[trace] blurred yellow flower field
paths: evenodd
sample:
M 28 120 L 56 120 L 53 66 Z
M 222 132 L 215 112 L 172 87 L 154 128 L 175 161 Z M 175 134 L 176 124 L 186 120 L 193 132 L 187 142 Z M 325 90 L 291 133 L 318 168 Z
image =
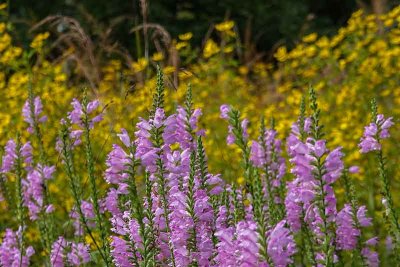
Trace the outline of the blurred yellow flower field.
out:
M 220 40 L 207 39 L 202 52 L 203 58 L 181 69 L 177 69 L 163 61 L 164 57 L 161 52 L 154 54 L 151 59 L 139 58 L 128 66 L 123 61 L 111 60 L 101 68 L 101 79 L 97 89 L 91 92 L 101 98 L 107 110 L 108 118 L 102 138 L 111 141 L 114 132 L 119 130 L 121 119 L 132 119 L 145 114 L 154 88 L 154 64 L 159 63 L 165 67 L 168 105 L 171 109 L 182 99 L 187 83 L 192 84 L 197 106 L 204 109 L 204 123 L 213 127 L 209 134 L 214 135 L 219 141 L 219 146 L 224 146 L 225 126 L 218 123 L 218 106 L 228 101 L 242 110 L 245 116 L 252 118 L 263 115 L 267 118 L 274 117 L 277 129 L 283 134 L 287 132 L 292 121 L 293 115 L 297 114 L 301 96 L 312 85 L 320 96 L 323 112 L 330 115 L 324 117 L 324 122 L 331 131 L 327 134 L 335 137 L 333 145 L 343 144 L 350 160 L 359 158 L 358 148 L 350 145 L 360 138 L 363 125 L 368 108 L 365 103 L 374 96 L 378 96 L 383 107 L 398 115 L 400 111 L 400 87 L 398 80 L 400 61 L 400 26 L 400 8 L 396 8 L 386 14 L 378 17 L 364 14 L 360 11 L 353 14 L 346 27 L 340 29 L 334 37 L 318 36 L 314 33 L 303 37 L 301 42 L 292 49 L 280 47 L 276 50 L 275 57 L 278 62 L 277 66 L 262 62 L 255 62 L 249 66 L 240 66 L 231 52 L 237 48 L 237 42 L 233 33 L 234 21 L 221 22 L 214 27 L 222 35 Z M 36 94 L 41 95 L 47 109 L 52 108 L 56 110 L 45 110 L 50 114 L 64 114 L 73 96 L 88 85 L 68 82 L 68 74 L 63 71 L 65 62 L 49 62 L 46 58 L 48 32 L 40 33 L 32 40 L 30 53 L 36 53 L 38 58 L 37 63 L 32 70 L 27 70 L 25 61 L 27 52 L 14 45 L 5 23 L 0 24 L 1 53 L 0 60 L 2 67 L 0 74 L 0 88 L 6 92 L 1 106 L 0 123 L 3 143 L 7 139 L 10 128 L 22 129 L 19 107 L 27 97 L 27 87 L 32 86 Z M 234 162 L 224 162 L 224 156 L 218 151 L 209 151 L 215 170 L 223 170 L 227 179 L 234 179 Z M 179 36 L 176 48 L 179 52 L 193 36 L 190 32 Z M 48 125 L 54 138 L 58 121 Z M 147 78 L 138 82 L 133 81 L 138 76 Z M 64 103 L 55 106 L 50 103 Z M 185 53 L 197 53 L 194 51 L 186 51 Z M 252 121 L 256 129 L 257 121 Z M 124 114 L 116 117 L 111 114 Z

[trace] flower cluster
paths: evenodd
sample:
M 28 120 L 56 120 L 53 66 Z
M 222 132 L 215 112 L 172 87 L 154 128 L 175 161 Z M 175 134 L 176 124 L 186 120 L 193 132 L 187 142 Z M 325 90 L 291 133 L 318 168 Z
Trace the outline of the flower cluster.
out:
M 5 154 L 3 156 L 2 161 L 1 172 L 6 173 L 15 170 L 16 158 L 17 160 L 18 155 L 21 155 L 25 164 L 25 167 L 27 170 L 31 170 L 32 160 L 32 147 L 30 142 L 27 142 L 21 146 L 20 147 L 18 152 L 17 143 L 12 139 L 10 139 L 7 143 L 4 150 L 5 150 Z
M 33 130 L 35 122 L 39 123 L 40 122 L 44 122 L 47 120 L 47 116 L 44 116 L 40 117 L 40 113 L 41 114 L 43 110 L 43 106 L 40 97 L 35 97 L 32 104 L 28 99 L 25 103 L 22 110 L 22 114 L 24 118 L 24 121 L 28 123 L 29 125 L 28 132 L 33 133 Z
M 148 118 L 140 118 L 132 130 L 121 129 L 105 160 L 105 168 L 100 167 L 92 149 L 92 135 L 104 114 L 96 115 L 95 111 L 101 106 L 99 100 L 88 102 L 88 94 L 84 95 L 82 103 L 76 100 L 72 102 L 73 109 L 61 124 L 60 136 L 56 144 L 62 166 L 67 177 L 73 202 L 59 203 L 53 200 L 48 187 L 56 185 L 59 171 L 55 162 L 43 150 L 39 120 L 35 118 L 26 122 L 35 129 L 24 144 L 20 136 L 7 142 L 1 165 L 0 189 L 3 196 L 2 200 L 10 212 L 14 212 L 17 232 L 7 229 L 0 245 L 0 264 L 6 266 L 27 266 L 31 264 L 49 264 L 56 267 L 92 264 L 110 266 L 250 266 L 290 266 L 294 265 L 333 266 L 343 263 L 366 266 L 378 266 L 380 262 L 379 252 L 381 236 L 373 236 L 369 230 L 374 221 L 365 205 L 360 205 L 355 193 L 352 176 L 360 170 L 358 166 L 346 167 L 344 148 L 332 146 L 325 140 L 315 90 L 310 90 L 310 115 L 302 103 L 300 115 L 286 141 L 287 154 L 283 150 L 284 142 L 280 139 L 273 120 L 269 128 L 261 117 L 258 138 L 252 141 L 250 120 L 242 117 L 239 111 L 232 106 L 224 105 L 220 107 L 220 117 L 228 123 L 227 145 L 236 145 L 242 156 L 242 172 L 233 177 L 237 182 L 230 183 L 210 170 L 204 141 L 210 137 L 200 128 L 201 110 L 194 107 L 190 85 L 187 91 L 186 101 L 171 114 L 165 110 L 161 71 Z M 380 146 L 377 154 L 379 176 L 382 182 L 384 199 L 389 229 L 385 234 L 392 242 L 392 249 L 386 252 L 395 255 L 400 251 L 400 228 L 381 142 L 389 136 L 389 128 L 393 126 L 392 119 L 377 115 L 377 106 L 373 104 L 373 119 L 361 140 L 360 147 L 370 151 Z M 34 258 L 36 243 L 29 237 L 27 228 L 37 227 L 42 241 Z M 339 183 L 344 185 L 345 198 L 338 194 Z M 83 178 L 77 171 L 82 165 L 87 167 Z M 85 165 L 76 155 L 82 151 L 85 155 Z M 399 259 L 394 257 L 384 262 L 400 263 Z M 83 147 L 75 148 L 77 135 Z M 30 117 L 42 114 L 31 110 Z M 58 217 L 65 210 L 68 216 Z
M 70 123 L 80 126 L 81 128 L 85 127 L 83 122 L 84 118 L 84 114 L 90 114 L 97 110 L 100 106 L 100 102 L 97 100 L 89 102 L 84 108 L 81 103 L 76 99 L 73 99 L 71 105 L 73 106 L 73 110 L 68 114 L 68 119 L 72 122 Z M 101 112 L 100 114 L 95 116 L 90 120 L 89 125 L 90 128 L 93 128 L 95 123 L 99 122 L 103 119 L 103 115 Z
M 59 267 L 69 266 L 80 266 L 85 264 L 90 261 L 90 257 L 89 250 L 88 246 L 83 244 L 84 243 L 79 243 L 69 242 L 61 236 L 56 240 L 52 246 L 51 252 L 50 259 L 51 266 L 55 267 Z
M 21 247 L 22 231 L 21 228 L 15 232 L 10 229 L 6 229 L 2 242 L 0 246 L 0 264 L 3 266 L 21 266 L 25 267 L 29 266 L 29 260 L 31 256 L 36 252 L 31 245 L 25 249 Z
M 359 145 L 362 153 L 366 153 L 370 151 L 381 150 L 380 140 L 388 138 L 390 135 L 388 129 L 394 124 L 391 117 L 387 119 L 381 114 L 377 114 L 375 122 L 371 122 L 368 126 L 366 126 L 364 131 L 363 136 Z
M 24 205 L 28 208 L 30 217 L 33 221 L 34 220 L 38 219 L 38 213 L 43 212 L 49 213 L 53 211 L 54 207 L 53 204 L 45 203 L 44 192 L 44 187 L 46 180 L 52 179 L 52 176 L 55 170 L 55 166 L 42 166 L 39 164 L 36 168 L 28 172 L 26 179 L 22 180 L 24 191 Z

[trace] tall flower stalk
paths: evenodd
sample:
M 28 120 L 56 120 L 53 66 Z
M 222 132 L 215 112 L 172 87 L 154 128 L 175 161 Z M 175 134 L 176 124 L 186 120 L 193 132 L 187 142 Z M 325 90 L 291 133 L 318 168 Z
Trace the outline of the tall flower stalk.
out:
M 350 227 L 354 227 L 355 231 L 356 244 L 355 247 L 356 249 L 352 251 L 353 256 L 352 257 L 353 262 L 361 262 L 362 265 L 365 266 L 367 265 L 366 259 L 362 256 L 362 238 L 360 221 L 357 215 L 358 209 L 358 205 L 355 192 L 354 186 L 349 174 L 350 170 L 352 172 L 357 171 L 357 167 L 351 167 L 350 169 L 343 172 L 343 178 L 345 189 L 345 191 L 347 202 L 351 205 L 347 206 L 351 208 L 349 208 L 352 220 Z M 356 170 L 353 169 L 356 168 Z
M 109 246 L 107 236 L 107 231 L 105 223 L 106 222 L 105 218 L 100 211 L 99 197 L 98 186 L 96 183 L 96 176 L 95 172 L 93 151 L 91 141 L 90 132 L 93 127 L 93 123 L 101 119 L 103 114 L 98 115 L 94 119 L 90 120 L 89 115 L 98 105 L 98 101 L 89 102 L 86 89 L 85 89 L 82 104 L 82 120 L 84 132 L 84 140 L 86 155 L 86 161 L 87 169 L 91 191 L 91 196 L 94 208 L 96 224 L 100 232 L 100 236 L 102 241 L 102 249 L 107 262 L 107 267 L 109 264 Z
M 331 221 L 328 219 L 327 209 L 329 209 L 327 201 L 329 201 L 327 198 L 329 192 L 327 192 L 327 182 L 323 177 L 326 170 L 324 170 L 324 163 L 322 157 L 325 152 L 324 144 L 320 143 L 316 140 L 321 140 L 324 135 L 323 130 L 322 132 L 323 127 L 320 123 L 320 110 L 317 101 L 316 94 L 312 87 L 310 90 L 310 108 L 312 112 L 311 121 L 311 134 L 314 140 L 310 143 L 315 146 L 315 151 L 313 152 L 315 168 L 313 174 L 317 181 L 318 193 L 317 203 L 319 211 L 319 216 L 321 216 L 322 221 L 320 225 L 324 238 L 322 242 L 322 247 L 325 266 L 333 266 L 335 248 L 333 247 L 334 237 L 330 228 L 333 226 Z
M 274 224 L 283 219 L 284 213 L 284 206 L 282 202 L 283 196 L 282 188 L 283 186 L 282 180 L 286 167 L 284 158 L 280 154 L 281 144 L 280 140 L 276 138 L 277 132 L 273 129 L 266 129 L 264 118 L 262 118 L 260 125 L 258 142 L 253 140 L 251 147 L 251 155 L 250 157 L 253 164 L 261 169 L 266 190 L 266 196 L 268 204 L 268 209 L 269 223 Z
M 164 130 L 166 126 L 166 120 L 163 109 L 164 97 L 164 91 L 163 76 L 162 72 L 158 69 L 157 78 L 157 83 L 155 92 L 153 98 L 153 103 L 149 121 L 142 120 L 138 125 L 139 130 L 136 132 L 138 145 L 136 153 L 136 156 L 141 159 L 143 165 L 147 167 L 148 170 L 155 179 L 154 180 L 153 188 L 157 188 L 159 194 L 162 211 L 162 216 L 165 223 L 165 230 L 167 237 L 166 241 L 170 255 L 170 262 L 172 266 L 176 266 L 175 253 L 173 242 L 171 242 L 171 225 L 170 216 L 171 212 L 168 201 L 169 186 L 166 174 L 167 172 L 165 164 L 165 153 L 166 145 L 163 138 Z
M 240 123 L 240 112 L 228 106 L 221 106 L 221 117 L 229 120 L 230 135 L 227 139 L 228 143 L 234 143 L 238 145 L 242 152 L 244 167 L 244 174 L 247 188 L 251 197 L 254 216 L 257 223 L 257 229 L 260 248 L 259 252 L 262 258 L 265 262 L 269 261 L 267 236 L 268 224 L 265 208 L 264 189 L 259 175 L 250 159 L 251 153 L 250 147 L 248 145 L 248 141 L 247 124 L 249 120 L 245 119 Z M 243 211 L 243 217 L 234 221 L 240 221 L 245 218 L 247 212 Z M 274 206 L 268 206 L 269 211 L 273 210 Z M 275 218 L 270 217 L 269 220 L 274 220 Z M 272 211 L 269 213 L 275 215 Z M 245 194 L 241 196 L 244 198 Z M 272 197 L 272 194 L 268 196 Z
M 3 161 L 3 156 L 4 152 L 2 151 L 1 150 L 0 161 L 0 193 L 0 198 L 4 200 L 6 204 L 6 207 L 10 210 L 12 210 L 14 203 L 11 194 L 9 186 L 7 185 L 6 176 L 2 169 Z
M 54 172 L 54 167 L 46 166 L 48 163 L 47 154 L 44 148 L 43 138 L 40 123 L 47 121 L 47 116 L 42 116 L 43 106 L 39 96 L 34 96 L 32 85 L 32 78 L 30 73 L 29 77 L 28 90 L 28 98 L 24 105 L 22 112 L 24 119 L 29 125 L 28 132 L 34 135 L 39 152 L 39 157 L 36 169 L 29 172 L 28 175 L 27 188 L 31 188 L 30 197 L 28 192 L 27 198 L 31 197 L 32 201 L 27 206 L 31 213 L 39 213 L 37 221 L 47 255 L 51 250 L 52 243 L 55 237 L 54 229 L 55 225 L 53 213 L 54 206 L 51 203 L 50 193 L 48 189 L 48 182 L 51 178 L 49 171 Z M 46 169 L 46 173 L 42 172 Z M 31 189 L 36 187 L 36 189 Z
M 391 117 L 386 119 L 383 114 L 378 114 L 376 101 L 375 99 L 371 101 L 371 106 L 372 120 L 370 124 L 366 126 L 362 137 L 359 144 L 361 153 L 367 153 L 375 150 L 375 152 L 378 163 L 378 170 L 382 188 L 382 201 L 390 226 L 390 232 L 394 238 L 394 245 L 396 258 L 397 262 L 400 262 L 400 257 L 398 256 L 400 248 L 400 228 L 399 217 L 394 205 L 393 197 L 391 191 L 391 183 L 388 176 L 387 161 L 382 149 L 382 140 L 387 139 L 390 135 L 389 130 L 394 124 Z
M 20 134 L 17 132 L 16 143 L 16 155 L 15 164 L 16 186 L 16 194 L 15 196 L 17 212 L 17 221 L 19 226 L 20 232 L 20 238 L 18 238 L 18 246 L 20 250 L 19 262 L 22 262 L 23 254 L 25 247 L 25 240 L 24 236 L 25 228 L 25 215 L 22 184 L 23 176 L 22 178 L 23 172 L 23 157 L 21 151 L 22 147 Z
M 96 240 L 90 227 L 89 228 L 88 220 L 84 213 L 82 209 L 82 189 L 81 185 L 80 178 L 76 173 L 73 160 L 73 154 L 72 150 L 74 143 L 71 139 L 71 135 L 68 123 L 63 120 L 61 132 L 60 130 L 59 148 L 62 158 L 64 164 L 64 168 L 67 176 L 68 177 L 72 195 L 79 217 L 79 219 L 84 228 L 86 233 L 90 236 L 90 238 L 99 252 L 100 255 L 106 265 L 108 264 L 108 259 L 99 245 Z

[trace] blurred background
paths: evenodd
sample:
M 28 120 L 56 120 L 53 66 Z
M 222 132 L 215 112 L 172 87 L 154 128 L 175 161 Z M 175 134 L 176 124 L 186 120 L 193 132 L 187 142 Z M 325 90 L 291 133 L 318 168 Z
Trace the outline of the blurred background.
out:
M 333 35 L 338 29 L 344 25 L 354 11 L 362 9 L 369 13 L 382 14 L 400 2 L 393 0 L 382 0 L 360 1 L 352 0 L 346 1 L 334 0 L 312 1 L 308 0 L 304 1 L 288 0 L 283 1 L 273 0 L 268 1 L 256 0 L 240 2 L 233 0 L 212 1 L 208 0 L 198 1 L 183 1 L 161 0 L 103 1 L 85 0 L 81 1 L 71 0 L 39 1 L 16 0 L 10 1 L 8 9 L 9 18 L 15 26 L 16 41 L 29 46 L 29 39 L 34 36 L 30 31 L 33 26 L 49 16 L 68 16 L 77 20 L 84 31 L 91 37 L 97 37 L 107 34 L 107 38 L 110 43 L 116 42 L 134 55 L 138 54 L 134 36 L 131 31 L 133 28 L 146 24 L 157 25 L 167 32 L 172 38 L 177 38 L 180 33 L 192 32 L 194 36 L 192 44 L 196 46 L 202 46 L 213 25 L 225 20 L 235 20 L 235 29 L 246 46 L 242 49 L 263 52 L 269 52 L 277 46 L 283 44 L 292 47 L 300 40 L 302 36 L 313 32 L 326 35 Z M 57 30 L 62 31 L 61 25 Z

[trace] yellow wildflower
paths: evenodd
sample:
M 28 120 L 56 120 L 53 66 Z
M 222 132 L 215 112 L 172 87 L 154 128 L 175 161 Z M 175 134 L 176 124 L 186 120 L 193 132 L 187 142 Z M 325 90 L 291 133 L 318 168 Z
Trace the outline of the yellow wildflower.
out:
M 221 32 L 226 32 L 232 29 L 234 25 L 234 21 L 230 20 L 226 21 L 220 23 L 216 25 L 215 26 L 216 29 Z
M 182 49 L 183 48 L 187 47 L 188 43 L 186 42 L 180 42 L 176 44 L 175 47 L 178 51 Z
M 394 21 L 392 18 L 390 18 L 384 21 L 384 25 L 385 27 L 389 27 L 393 25 Z
M 320 51 L 320 57 L 323 58 L 328 58 L 330 54 L 330 51 L 328 49 L 324 49 Z
M 274 56 L 278 61 L 282 62 L 286 61 L 286 60 L 288 57 L 287 51 L 286 47 L 283 46 L 278 48 L 276 54 L 275 52 Z
M 244 177 L 240 177 L 237 179 L 237 183 L 241 185 L 244 184 L 245 180 Z
M 163 68 L 163 73 L 166 75 L 168 75 L 174 72 L 176 69 L 174 66 L 165 66 L 167 67 Z
M 344 69 L 346 66 L 346 61 L 342 59 L 340 60 L 339 61 L 339 66 L 340 70 L 344 70 Z
M 212 56 L 220 51 L 220 49 L 216 43 L 211 39 L 208 39 L 206 43 L 203 52 L 203 56 L 206 58 L 208 58 Z
M 317 50 L 315 46 L 313 44 L 312 46 L 308 46 L 306 50 L 305 51 L 306 56 L 309 57 L 313 57 L 316 53 Z
M 86 236 L 85 234 L 85 238 L 86 244 L 90 244 L 89 245 L 92 249 L 96 249 L 96 244 L 95 246 L 94 240 L 95 240 L 97 244 L 99 241 L 99 234 L 96 232 L 92 232 L 92 237 L 93 235 L 94 241 L 91 236 L 87 234 Z
M 0 23 L 0 33 L 3 33 L 4 32 L 6 28 L 6 24 L 4 23 Z
M 240 66 L 239 69 L 240 70 L 238 70 L 241 75 L 247 75 L 249 71 L 247 67 L 245 66 Z
M 302 41 L 306 43 L 311 43 L 315 41 L 317 39 L 318 35 L 316 33 L 312 33 L 308 35 L 307 35 L 302 38 Z
M 157 62 L 163 60 L 164 58 L 163 54 L 161 52 L 157 52 L 153 54 L 152 59 L 152 60 Z
M 177 150 L 180 148 L 180 144 L 179 143 L 175 143 L 170 145 L 171 150 L 174 150 L 172 151 Z
M 134 72 L 140 72 L 144 70 L 145 70 L 148 65 L 148 61 L 144 58 L 139 58 L 137 62 L 133 62 L 132 65 L 132 69 L 133 67 Z
M 186 32 L 188 33 L 178 35 L 178 38 L 182 41 L 189 41 L 193 36 L 194 35 L 190 32 Z
M 186 71 L 181 71 L 178 73 L 178 77 L 181 79 L 184 79 L 189 78 L 193 76 L 193 73 L 190 71 L 188 71 L 184 70 Z
M 321 37 L 316 43 L 316 45 L 320 48 L 324 48 L 329 46 L 329 39 L 325 36 Z
M 247 208 L 251 203 L 249 199 L 244 199 L 243 203 Z
M 234 46 L 233 45 L 229 45 L 227 46 L 223 49 L 224 54 L 225 53 L 229 53 L 233 52 L 234 48 Z
M 32 42 L 31 41 L 30 47 L 36 50 L 38 50 L 42 49 L 44 42 L 49 36 L 50 35 L 49 32 L 44 32 L 46 33 L 41 33 L 36 36 L 35 37 Z
M 4 51 L 11 43 L 11 36 L 9 34 L 5 34 L 0 37 L 0 52 Z

